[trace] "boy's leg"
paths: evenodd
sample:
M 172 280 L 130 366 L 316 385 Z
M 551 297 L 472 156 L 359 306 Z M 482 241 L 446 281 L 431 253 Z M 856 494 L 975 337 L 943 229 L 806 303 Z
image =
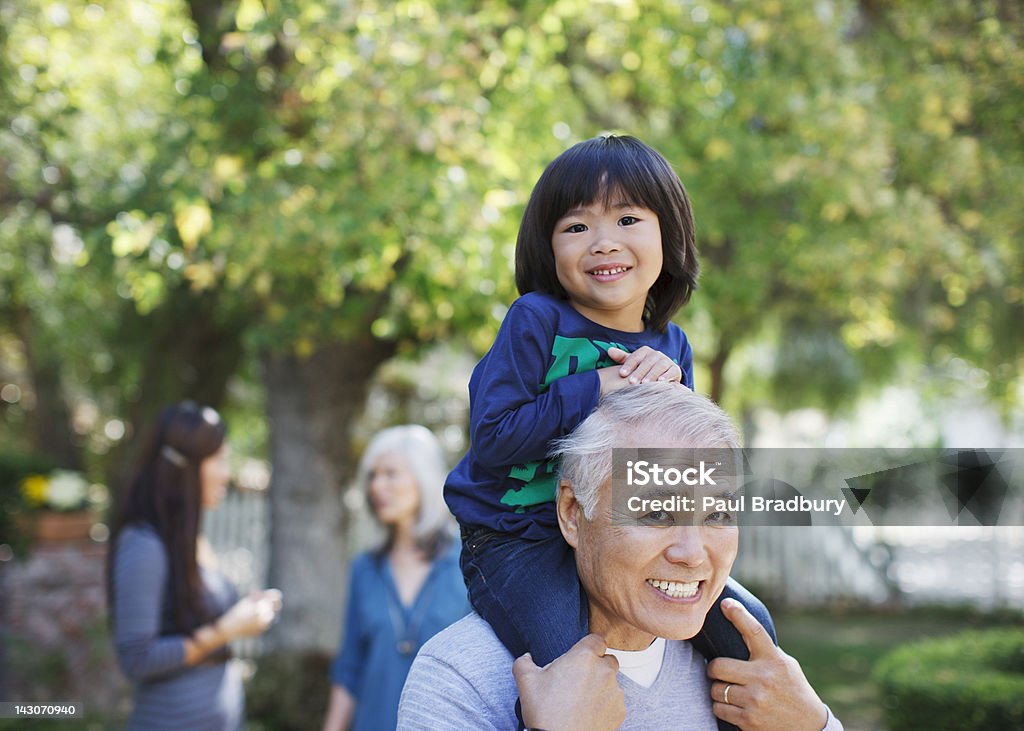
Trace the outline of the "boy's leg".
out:
M 464 530 L 460 562 L 472 606 L 489 624 L 515 659 L 529 650 L 535 663 L 542 667 L 564 653 L 588 631 L 588 612 L 585 595 L 579 583 L 573 552 L 559 533 L 541 541 L 531 541 L 485 529 Z M 521 707 L 517 698 L 515 711 L 520 729 L 524 729 Z
M 573 552 L 556 528 L 553 536 L 537 541 L 530 541 L 484 529 L 464 530 L 461 564 L 473 608 L 487 621 L 514 658 L 528 651 L 539 666 L 545 665 L 566 652 L 588 631 L 588 612 L 585 595 L 579 583 Z
M 721 609 L 721 601 L 726 598 L 736 599 L 765 627 L 773 641 L 777 644 L 777 638 L 773 622 L 767 609 L 759 599 L 730 577 L 722 593 L 709 611 L 702 629 L 691 641 L 695 648 L 709 660 L 719 657 L 728 657 L 743 660 L 749 660 L 749 651 L 742 637 L 732 623 L 726 618 Z M 733 725 L 718 719 L 719 731 L 740 731 Z

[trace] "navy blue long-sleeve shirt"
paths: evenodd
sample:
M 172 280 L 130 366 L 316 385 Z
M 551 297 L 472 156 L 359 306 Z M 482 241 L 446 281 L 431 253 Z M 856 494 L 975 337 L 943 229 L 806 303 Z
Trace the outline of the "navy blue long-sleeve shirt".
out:
M 600 389 L 597 368 L 616 365 L 606 353 L 611 346 L 630 352 L 646 345 L 667 355 L 680 365 L 685 385 L 693 389 L 692 350 L 684 332 L 671 322 L 664 334 L 648 328 L 641 332 L 626 332 L 604 327 L 579 314 L 568 301 L 535 291 L 518 298 L 510 308 L 491 348 L 475 368 L 469 384 L 471 449 L 449 475 L 445 488 L 445 498 L 452 512 L 464 526 L 484 527 L 530 539 L 546 538 L 557 525 L 553 502 L 557 480 L 557 465 L 546 457 L 551 441 L 569 433 L 589 415 L 597 405 Z

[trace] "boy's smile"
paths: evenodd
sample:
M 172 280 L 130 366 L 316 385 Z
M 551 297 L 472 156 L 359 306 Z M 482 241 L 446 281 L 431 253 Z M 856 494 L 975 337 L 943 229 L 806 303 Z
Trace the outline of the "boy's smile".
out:
M 621 201 L 608 206 L 596 202 L 570 210 L 556 222 L 552 236 L 552 246 L 558 280 L 567 293 L 573 307 L 587 318 L 606 327 L 623 331 L 638 332 L 644 330 L 643 313 L 649 291 L 661 273 L 663 257 L 660 223 L 656 212 L 641 206 Z
M 603 282 L 607 282 L 616 281 L 632 269 L 632 267 L 616 263 L 604 264 L 587 272 L 596 279 Z

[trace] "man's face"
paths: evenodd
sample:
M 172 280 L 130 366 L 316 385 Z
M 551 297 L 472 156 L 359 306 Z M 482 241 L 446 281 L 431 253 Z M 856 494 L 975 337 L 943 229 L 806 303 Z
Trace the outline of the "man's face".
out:
M 636 650 L 646 648 L 654 638 L 689 639 L 699 632 L 711 607 L 723 589 L 737 553 L 738 529 L 733 525 L 722 525 L 715 515 L 706 516 L 698 512 L 693 524 L 668 527 L 621 525 L 612 519 L 611 478 L 599 488 L 599 496 L 592 520 L 587 520 L 566 484 L 559 491 L 559 511 L 566 540 L 576 549 L 576 560 L 581 582 L 589 596 L 591 631 L 601 634 L 610 648 Z

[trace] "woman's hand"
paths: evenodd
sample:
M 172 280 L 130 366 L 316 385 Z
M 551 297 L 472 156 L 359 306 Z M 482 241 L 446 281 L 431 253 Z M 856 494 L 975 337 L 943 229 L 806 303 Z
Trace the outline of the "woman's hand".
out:
M 350 727 L 356 706 L 356 700 L 347 689 L 332 683 L 328 704 L 328 708 L 321 731 L 346 731 Z
M 775 645 L 764 628 L 740 603 L 732 599 L 726 599 L 721 604 L 723 613 L 738 629 L 750 651 L 749 661 L 726 658 L 717 658 L 708 663 L 707 672 L 712 681 L 711 691 L 713 712 L 717 717 L 746 731 L 766 731 L 778 729 L 797 731 L 823 731 L 828 719 L 827 709 L 805 677 L 798 662 Z
M 186 665 L 195 665 L 217 649 L 239 638 L 259 635 L 266 631 L 276 618 L 282 606 L 282 594 L 277 588 L 261 591 L 255 591 L 239 600 L 213 623 L 201 626 L 185 639 L 184 660 Z
M 239 600 L 218 619 L 215 624 L 216 629 L 225 636 L 226 643 L 242 637 L 256 636 L 266 631 L 277 617 L 282 605 L 282 593 L 274 588 L 262 591 L 255 591 Z

